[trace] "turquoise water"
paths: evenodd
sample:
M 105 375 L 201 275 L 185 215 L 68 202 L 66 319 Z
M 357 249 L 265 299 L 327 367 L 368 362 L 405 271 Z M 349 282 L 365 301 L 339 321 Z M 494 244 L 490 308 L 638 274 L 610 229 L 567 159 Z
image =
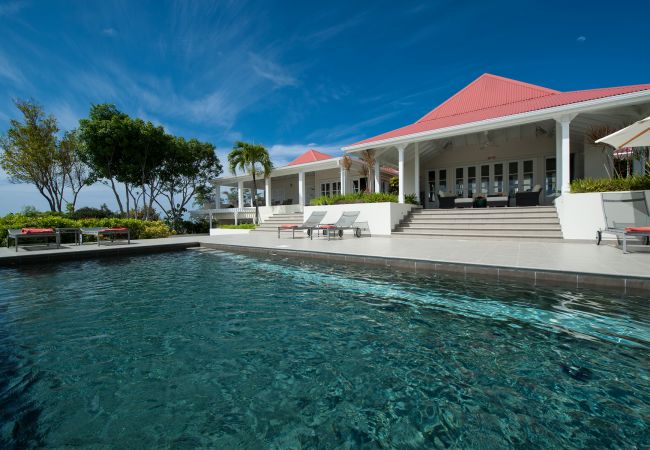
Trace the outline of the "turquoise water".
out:
M 187 251 L 150 256 L 70 263 L 60 266 L 0 270 L 0 447 L 225 448 L 637 448 L 650 445 L 650 307 L 648 299 L 637 297 L 431 278 L 381 270 L 262 259 L 220 252 Z

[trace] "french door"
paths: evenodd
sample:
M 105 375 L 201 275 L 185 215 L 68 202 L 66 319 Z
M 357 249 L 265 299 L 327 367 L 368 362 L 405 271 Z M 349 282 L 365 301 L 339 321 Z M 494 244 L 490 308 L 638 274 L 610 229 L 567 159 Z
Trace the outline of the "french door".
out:
M 457 196 L 470 198 L 479 195 L 483 196 L 490 195 L 513 195 L 520 191 L 529 191 L 534 188 L 536 180 L 535 171 L 536 162 L 534 159 L 502 161 L 453 168 L 454 178 L 453 182 L 454 192 Z M 444 168 L 437 172 L 446 171 Z

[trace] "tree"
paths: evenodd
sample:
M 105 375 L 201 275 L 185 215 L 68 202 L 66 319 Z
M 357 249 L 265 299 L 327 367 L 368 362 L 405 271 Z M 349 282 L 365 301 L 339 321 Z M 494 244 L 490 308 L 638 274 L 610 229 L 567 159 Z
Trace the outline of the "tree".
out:
M 59 130 L 55 116 L 45 114 L 41 106 L 32 101 L 16 100 L 14 105 L 23 113 L 24 122 L 13 119 L 10 122 L 10 127 L 6 134 L 0 138 L 0 146 L 4 152 L 0 156 L 0 166 L 8 173 L 11 183 L 32 183 L 47 201 L 51 211 L 62 211 L 66 183 L 68 179 L 67 169 L 56 134 Z
M 67 177 L 70 190 L 72 193 L 72 201 L 68 202 L 68 207 L 71 212 L 75 211 L 76 204 L 79 192 L 85 186 L 92 184 L 94 180 L 91 175 L 88 166 L 83 162 L 82 157 L 81 143 L 79 139 L 79 134 L 76 130 L 65 132 L 59 144 L 61 160 L 63 171 Z
M 121 214 L 124 214 L 124 206 L 117 189 L 118 177 L 124 176 L 124 168 L 131 129 L 128 115 L 121 112 L 113 104 L 92 105 L 87 119 L 80 120 L 79 135 L 83 145 L 82 159 L 90 168 L 93 177 L 110 186 L 115 196 Z M 127 200 L 129 194 L 127 185 Z
M 366 184 L 367 188 L 366 187 L 367 192 L 373 192 L 373 184 L 370 180 L 370 174 L 374 173 L 375 165 L 375 155 L 374 150 L 364 150 L 360 152 L 359 157 L 362 163 L 361 174 L 369 179 Z M 377 190 L 378 186 L 374 186 L 374 190 Z
M 228 155 L 230 171 L 234 174 L 239 170 L 252 175 L 253 181 L 253 191 L 257 193 L 256 177 L 260 175 L 264 178 L 268 177 L 273 167 L 270 157 L 267 150 L 264 146 L 257 144 L 252 144 L 240 141 L 236 141 L 232 150 Z M 259 223 L 259 209 L 258 202 L 255 200 L 255 217 L 256 223 Z
M 165 159 L 159 174 L 161 188 L 158 193 L 169 202 L 169 209 L 165 209 L 161 203 L 154 196 L 155 201 L 165 212 L 168 221 L 174 229 L 179 230 L 182 223 L 182 216 L 187 211 L 186 207 L 194 196 L 205 197 L 211 189 L 210 181 L 222 174 L 222 166 L 216 154 L 214 145 L 201 142 L 195 139 L 186 140 L 177 136 L 171 140 Z

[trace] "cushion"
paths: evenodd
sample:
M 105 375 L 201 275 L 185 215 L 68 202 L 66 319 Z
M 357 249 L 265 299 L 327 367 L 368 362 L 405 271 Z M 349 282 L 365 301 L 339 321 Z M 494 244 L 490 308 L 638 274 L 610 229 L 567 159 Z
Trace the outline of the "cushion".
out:
M 106 228 L 99 231 L 101 232 L 124 232 L 128 231 L 128 228 L 124 227 L 115 227 L 111 228 Z
M 625 230 L 627 232 L 649 232 L 650 234 L 650 227 L 626 227 Z
M 290 229 L 293 228 L 297 228 L 298 226 L 299 225 L 291 224 L 283 224 L 278 227 L 280 228 L 286 228 Z
M 47 234 L 54 233 L 54 230 L 51 228 L 22 228 L 21 230 L 21 234 Z
M 328 229 L 332 229 L 337 227 L 335 225 L 327 224 L 323 224 L 325 225 L 320 225 L 319 228 Z

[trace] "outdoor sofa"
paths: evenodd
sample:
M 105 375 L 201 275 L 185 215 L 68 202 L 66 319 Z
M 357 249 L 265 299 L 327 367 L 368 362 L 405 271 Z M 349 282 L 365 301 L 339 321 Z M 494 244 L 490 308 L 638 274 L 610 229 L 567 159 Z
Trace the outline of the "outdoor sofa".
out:
M 336 223 L 332 224 L 323 224 L 314 228 L 320 236 L 320 231 L 323 231 L 323 235 L 327 235 L 329 241 L 332 235 L 336 236 L 337 235 L 342 239 L 344 230 L 350 229 L 353 230 L 356 237 L 361 237 L 361 226 L 357 225 L 356 221 L 360 213 L 359 211 L 348 211 L 343 213 Z M 312 239 L 313 237 L 313 229 L 312 231 Z
M 87 235 L 96 237 L 97 241 L 97 245 L 100 246 L 101 237 L 109 237 L 112 243 L 117 236 L 126 237 L 127 243 L 130 244 L 130 230 L 125 227 L 113 227 L 115 228 L 99 227 L 85 228 L 81 227 L 81 244 L 83 244 L 83 236 Z
M 302 225 L 288 224 L 283 224 L 278 227 L 278 237 L 279 239 L 282 231 L 292 231 L 292 239 L 295 238 L 295 230 L 307 230 L 309 236 L 311 237 L 313 234 L 313 229 L 320 224 L 323 219 L 326 215 L 326 211 L 315 211 L 310 214 L 307 220 L 306 219 Z
M 542 190 L 540 185 L 536 185 L 533 189 L 529 191 L 517 192 L 515 195 L 515 203 L 517 207 L 534 206 L 539 206 L 540 202 L 541 190 Z
M 629 192 L 605 193 L 601 194 L 605 224 L 605 228 L 597 230 L 596 242 L 598 246 L 601 242 L 603 233 L 615 235 L 619 243 L 622 239 L 623 246 L 622 247 L 623 253 L 627 253 L 627 238 L 642 238 L 646 245 L 650 243 L 650 216 L 644 192 L 643 191 Z
M 51 228 L 24 228 L 20 229 L 8 229 L 7 244 L 7 248 L 9 248 L 11 239 L 13 239 L 15 243 L 15 251 L 18 252 L 19 242 L 21 240 L 32 240 L 45 238 L 46 240 L 51 237 L 55 238 L 57 248 L 60 248 L 60 236 L 59 232 Z
M 509 196 L 502 194 L 498 194 L 488 195 L 486 199 L 487 207 L 507 207 L 509 202 Z
M 439 208 L 444 209 L 451 209 L 455 207 L 455 203 L 456 195 L 448 194 L 446 194 L 440 190 L 438 198 L 439 202 Z

